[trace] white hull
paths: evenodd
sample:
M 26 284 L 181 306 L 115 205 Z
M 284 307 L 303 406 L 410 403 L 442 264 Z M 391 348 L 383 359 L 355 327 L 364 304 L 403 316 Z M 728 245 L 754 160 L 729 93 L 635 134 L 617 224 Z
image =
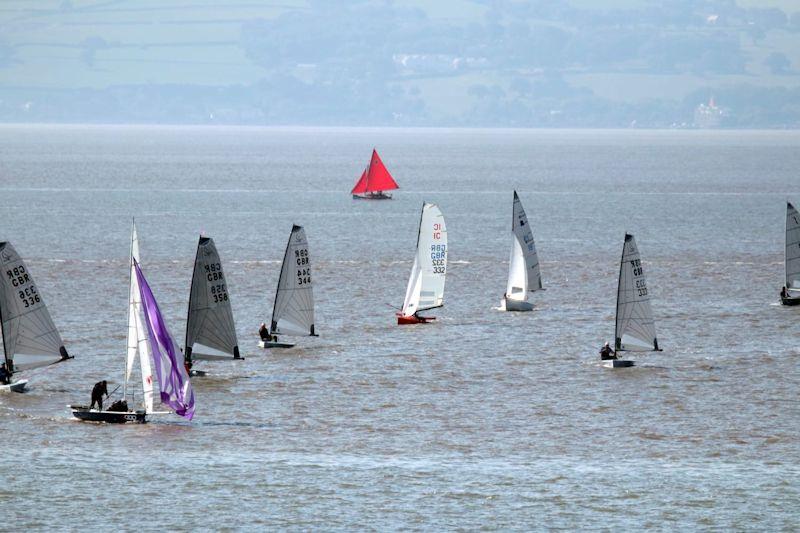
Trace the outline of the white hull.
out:
M 20 380 L 7 385 L 0 385 L 0 392 L 16 392 L 20 393 L 24 392 L 27 384 L 29 380 Z
M 532 311 L 534 307 L 530 302 L 524 301 L 515 300 L 503 299 L 500 305 L 500 309 L 504 311 L 519 312 L 523 312 Z
M 631 360 L 614 359 L 614 360 L 601 360 L 601 366 L 608 368 L 622 368 L 631 367 L 635 366 L 635 362 Z
M 273 348 L 291 348 L 296 345 L 293 343 L 279 342 L 265 341 L 259 341 L 259 347 L 266 349 Z

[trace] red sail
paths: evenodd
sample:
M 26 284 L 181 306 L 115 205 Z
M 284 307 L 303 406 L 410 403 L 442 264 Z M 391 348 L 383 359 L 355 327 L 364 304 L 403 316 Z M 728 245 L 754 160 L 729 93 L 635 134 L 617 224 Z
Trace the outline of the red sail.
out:
M 351 191 L 351 194 L 361 194 L 367 192 L 367 169 L 365 169 L 362 174 L 360 178 Z
M 366 192 L 374 192 L 398 189 L 399 187 L 381 160 L 376 150 L 374 148 L 367 176 Z

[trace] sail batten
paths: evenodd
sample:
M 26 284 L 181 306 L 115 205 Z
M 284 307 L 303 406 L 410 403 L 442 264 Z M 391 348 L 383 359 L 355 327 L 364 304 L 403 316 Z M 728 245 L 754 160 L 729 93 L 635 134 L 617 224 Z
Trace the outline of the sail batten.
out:
M 277 335 L 315 335 L 314 320 L 315 322 L 313 291 L 312 268 L 307 238 L 303 226 L 294 225 L 290 233 L 283 260 L 274 302 L 272 318 L 270 324 L 270 332 Z
M 800 215 L 793 205 L 787 201 L 786 228 L 785 253 L 785 286 L 791 291 L 795 291 L 800 290 Z
M 435 308 L 442 307 L 447 265 L 447 232 L 443 216 L 437 205 L 424 203 L 420 218 L 416 252 L 401 313 L 405 316 L 410 316 L 418 312 Z
M 238 344 L 228 289 L 219 254 L 212 238 L 201 236 L 198 241 L 188 307 L 185 346 L 186 358 L 199 359 L 239 358 Z
M 5 358 L 8 368 L 13 372 L 47 366 L 69 358 L 58 331 L 26 265 L 9 242 L 0 242 L 0 320 Z
M 626 234 L 625 238 L 620 266 L 617 300 L 617 306 L 615 336 L 615 351 L 649 351 L 658 350 L 658 345 L 649 294 L 639 252 L 633 235 Z

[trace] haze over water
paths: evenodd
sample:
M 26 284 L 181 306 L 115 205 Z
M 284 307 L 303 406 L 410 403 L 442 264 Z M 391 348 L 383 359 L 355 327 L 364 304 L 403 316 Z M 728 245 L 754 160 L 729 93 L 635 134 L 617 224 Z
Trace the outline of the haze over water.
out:
M 81 528 L 194 529 L 198 528 L 387 529 L 682 528 L 775 530 L 797 528 L 800 503 L 799 309 L 777 304 L 783 275 L 785 201 L 800 202 L 800 132 L 771 132 L 179 128 L 161 127 L 0 126 L 0 240 L 10 240 L 26 261 L 75 361 L 28 373 L 30 393 L 0 395 L 4 523 L 19 528 Z M 243 362 L 200 364 L 213 375 L 194 381 L 198 413 L 191 424 L 171 415 L 148 424 L 119 427 L 73 422 L 65 405 L 88 402 L 93 383 L 108 378 L 110 391 L 122 381 L 126 337 L 130 221 L 137 217 L 143 269 L 177 340 L 182 342 L 197 235 L 214 237 L 228 280 Z M 298 348 L 265 354 L 257 346 L 257 325 L 268 320 L 286 241 L 293 223 L 306 227 L 312 257 L 319 338 L 298 338 Z M 599 367 L 597 350 L 613 336 L 617 276 L 624 232 L 636 235 L 650 291 L 661 353 L 641 355 L 638 368 L 613 371 Z M 450 255 L 444 305 L 431 325 L 397 327 L 391 305 L 400 307 L 411 267 L 422 201 L 439 203 L 447 222 Z M 496 312 L 508 273 L 512 189 L 518 190 L 534 230 L 546 291 L 534 294 L 535 312 L 518 314 Z M 349 193 L 375 145 L 401 187 L 391 202 L 352 201 Z

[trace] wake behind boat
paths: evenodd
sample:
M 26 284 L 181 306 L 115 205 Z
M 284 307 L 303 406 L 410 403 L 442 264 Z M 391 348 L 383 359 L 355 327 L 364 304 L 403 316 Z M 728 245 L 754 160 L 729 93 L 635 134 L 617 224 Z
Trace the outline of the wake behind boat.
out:
M 422 323 L 426 323 L 436 318 L 423 316 L 417 313 L 435 308 L 442 307 L 447 265 L 447 232 L 443 216 L 436 204 L 423 203 L 418 232 L 417 247 L 404 301 L 401 311 L 397 315 L 398 325 L 406 325 Z
M 783 305 L 790 306 L 800 305 L 800 216 L 798 212 L 790 202 L 787 202 L 785 242 L 785 284 L 781 292 L 781 301 Z
M 538 258 L 532 231 L 520 200 L 516 191 L 514 191 L 512 211 L 512 242 L 507 287 L 500 305 L 500 310 L 511 311 L 531 311 L 534 307 L 528 300 L 528 294 L 542 289 L 542 284 Z
M 308 243 L 303 226 L 293 225 L 287 244 L 275 296 L 272 316 L 269 328 L 263 323 L 259 331 L 261 339 L 258 345 L 263 348 L 291 348 L 295 344 L 279 341 L 278 335 L 303 336 L 317 336 L 315 329 L 313 286 L 311 271 L 311 262 Z
M 200 236 L 197 247 L 188 307 L 184 357 L 184 363 L 192 376 L 205 376 L 206 372 L 192 369 L 195 360 L 244 360 L 240 355 L 226 278 L 223 271 L 220 257 L 213 240 L 209 237 Z
M 393 196 L 385 191 L 395 190 L 399 187 L 383 163 L 376 150 L 374 148 L 370 162 L 351 191 L 353 199 L 367 199 L 376 200 L 391 199 Z
M 607 343 L 600 352 L 602 365 L 613 368 L 634 366 L 634 361 L 619 358 L 619 352 L 631 351 L 636 352 L 659 351 L 650 299 L 638 249 L 633 235 L 625 234 L 618 284 L 615 333 L 615 348 L 611 350 Z
M 28 381 L 24 380 L 13 381 L 13 375 L 22 371 L 51 365 L 71 358 L 67 352 L 60 335 L 25 263 L 9 242 L 0 242 L 0 313 L 0 322 L 5 360 L 0 367 L 0 392 L 24 392 Z

